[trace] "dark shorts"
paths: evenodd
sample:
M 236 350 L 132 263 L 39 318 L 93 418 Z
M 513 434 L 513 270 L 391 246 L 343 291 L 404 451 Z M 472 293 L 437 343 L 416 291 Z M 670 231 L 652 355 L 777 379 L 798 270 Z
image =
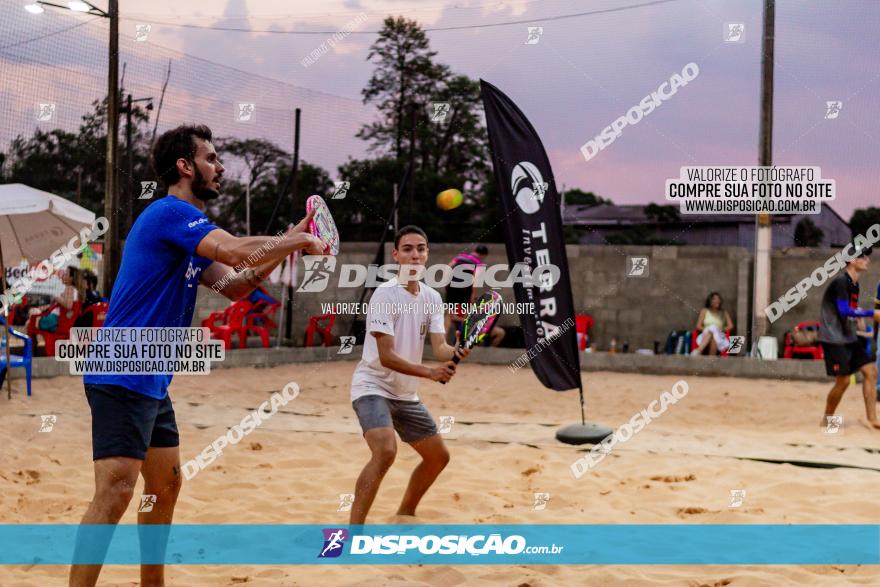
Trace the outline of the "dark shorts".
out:
M 437 434 L 437 427 L 430 413 L 421 401 L 406 401 L 389 399 L 379 395 L 367 395 L 356 399 L 352 404 L 364 433 L 373 428 L 392 427 L 396 430 L 402 441 L 409 443 L 415 442 Z
M 863 342 L 860 340 L 855 342 L 846 344 L 840 344 L 820 343 L 823 349 L 827 375 L 832 376 L 846 376 L 858 372 L 861 367 L 874 362 L 874 357 L 868 355 Z
M 144 460 L 148 447 L 162 448 L 179 446 L 179 437 L 174 410 L 169 395 L 160 400 L 138 393 L 117 385 L 85 384 L 85 391 L 92 415 L 93 460 L 119 456 Z

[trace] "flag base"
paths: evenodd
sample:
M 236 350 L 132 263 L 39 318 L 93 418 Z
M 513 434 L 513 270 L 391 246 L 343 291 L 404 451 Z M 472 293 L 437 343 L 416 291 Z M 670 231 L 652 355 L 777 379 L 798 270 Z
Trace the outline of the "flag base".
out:
M 572 445 L 593 444 L 597 444 L 607 437 L 612 434 L 613 430 L 600 424 L 587 422 L 583 424 L 573 424 L 559 429 L 556 434 L 556 438 L 561 442 Z

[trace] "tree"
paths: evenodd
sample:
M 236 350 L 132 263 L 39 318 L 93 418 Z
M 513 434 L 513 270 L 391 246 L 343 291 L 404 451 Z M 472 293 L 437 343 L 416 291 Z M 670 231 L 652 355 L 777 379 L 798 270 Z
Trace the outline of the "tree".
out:
M 577 188 L 573 188 L 565 191 L 562 195 L 566 206 L 574 205 L 593 206 L 604 204 L 614 204 L 611 200 L 598 196 L 592 192 L 585 192 Z
M 812 219 L 806 218 L 802 218 L 795 227 L 794 237 L 795 245 L 802 247 L 818 247 L 821 245 L 824 235 L 823 231 L 813 223 Z
M 399 182 L 411 153 L 414 164 L 412 180 L 400 196 L 399 218 L 401 223 L 417 220 L 426 226 L 437 220 L 436 230 L 431 234 L 432 240 L 462 240 L 462 224 L 481 225 L 493 216 L 494 202 L 486 202 L 485 192 L 491 182 L 487 136 L 483 123 L 479 84 L 466 76 L 453 74 L 447 66 L 433 62 L 436 52 L 430 50 L 428 38 L 418 23 L 401 17 L 385 19 L 383 28 L 367 57 L 377 66 L 362 93 L 365 103 L 376 104 L 378 119 L 362 127 L 356 136 L 369 142 L 369 151 L 378 155 L 376 160 L 351 160 L 339 168 L 339 177 L 351 183 L 350 198 L 371 207 L 346 214 L 346 222 L 354 223 L 358 217 L 378 219 L 373 228 L 351 229 L 368 240 L 378 238 L 390 209 L 394 183 Z M 464 193 L 464 205 L 438 215 L 434 202 L 436 194 L 448 188 L 458 188 Z M 433 104 L 445 105 L 435 111 Z M 457 230 L 449 224 L 459 225 Z
M 868 228 L 880 222 L 880 208 L 873 207 L 862 209 L 856 209 L 853 214 L 849 222 L 853 237 L 860 234 L 864 235 Z
M 81 125 L 77 134 L 58 129 L 46 130 L 36 129 L 32 137 L 17 136 L 11 143 L 6 158 L 4 181 L 12 183 L 22 183 L 63 197 L 76 202 L 100 216 L 104 214 L 104 199 L 106 144 L 106 100 L 92 102 L 93 110 L 83 115 Z M 131 180 L 137 191 L 141 182 L 155 179 L 149 164 L 149 146 L 146 132 L 141 130 L 141 125 L 148 126 L 148 112 L 135 104 L 132 111 L 133 127 L 133 171 Z M 123 191 L 129 180 L 127 166 L 120 166 L 120 187 Z M 134 217 L 147 204 L 152 200 L 135 200 Z M 119 161 L 128 160 L 123 155 Z
M 677 222 L 679 219 L 679 210 L 677 206 L 673 205 L 660 205 L 652 203 L 645 206 L 643 210 L 647 219 L 653 222 L 656 226 L 662 223 Z
M 436 52 L 430 50 L 428 39 L 418 22 L 400 17 L 394 18 L 389 16 L 385 19 L 377 40 L 371 46 L 366 60 L 375 62 L 377 66 L 362 93 L 365 103 L 375 102 L 380 113 L 380 119 L 362 128 L 357 136 L 371 142 L 370 151 L 377 150 L 382 154 L 387 154 L 393 145 L 393 155 L 400 159 L 404 156 L 403 148 L 405 129 L 409 127 L 407 117 L 420 103 L 424 104 L 424 98 L 431 95 L 437 80 L 447 75 L 448 69 L 433 62 Z
M 280 156 L 278 160 L 265 167 L 264 171 L 256 175 L 256 179 L 251 186 L 251 234 L 264 234 L 276 205 L 280 191 L 287 187 L 293 165 L 289 161 L 292 156 L 279 149 Z M 276 216 L 269 230 L 274 233 L 285 228 L 288 224 L 298 222 L 305 214 L 304 202 L 307 196 L 313 194 L 321 195 L 328 201 L 335 218 L 336 210 L 331 199 L 334 185 L 327 172 L 320 167 L 300 160 L 298 184 L 299 201 L 292 204 L 289 192 L 282 195 Z M 222 219 L 224 229 L 234 234 L 244 235 L 247 231 L 246 220 L 246 183 L 235 179 L 224 179 L 223 189 L 220 197 L 210 203 L 209 210 L 212 217 Z M 267 145 L 258 145 L 255 151 L 263 153 L 267 152 Z M 252 169 L 246 172 L 246 182 L 253 176 Z M 256 153 L 250 152 L 250 157 Z

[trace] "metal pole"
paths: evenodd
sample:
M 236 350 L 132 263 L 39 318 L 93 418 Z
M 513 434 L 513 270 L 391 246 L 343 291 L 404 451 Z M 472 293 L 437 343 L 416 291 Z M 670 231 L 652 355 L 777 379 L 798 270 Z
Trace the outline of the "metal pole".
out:
M 761 73 L 761 114 L 759 132 L 759 166 L 772 166 L 773 95 L 774 49 L 775 27 L 775 0 L 764 0 L 763 29 Z M 763 311 L 770 303 L 770 284 L 772 237 L 772 228 L 770 214 L 761 214 L 756 217 L 755 234 L 752 328 L 752 340 L 756 341 L 767 334 L 769 327 L 768 321 Z
M 394 217 L 393 226 L 394 234 L 396 235 L 398 228 L 398 217 L 397 202 L 399 197 L 398 188 L 398 184 L 394 182 L 393 195 L 393 201 Z
M 246 232 L 247 236 L 251 236 L 250 208 L 251 203 L 250 200 L 250 181 L 248 181 L 246 185 Z
M 10 316 L 6 313 L 3 314 L 4 322 L 4 333 L 6 342 L 5 349 L 5 362 L 7 386 L 7 395 L 9 400 L 11 400 L 11 379 L 12 373 L 10 355 L 10 342 L 11 340 L 9 331 L 10 329 Z M 2 238 L 0 238 L 0 283 L 2 283 L 2 289 L 0 289 L 0 293 L 6 294 L 8 287 L 2 250 Z M 6 306 L 10 307 L 11 303 Z
M 125 213 L 125 233 L 126 237 L 131 228 L 133 212 L 132 211 L 134 201 L 132 177 L 133 173 L 132 122 L 132 95 L 128 93 L 126 108 L 126 140 L 127 162 L 127 173 L 125 195 L 125 204 L 126 208 Z
M 414 222 L 413 217 L 415 181 L 414 161 L 415 153 L 415 140 L 416 118 L 416 108 L 414 103 L 410 107 L 410 134 L 409 165 L 411 170 L 413 170 L 413 176 L 409 184 L 408 221 L 408 225 Z
M 300 134 L 301 109 L 296 107 L 295 112 L 294 147 L 292 174 L 292 213 L 291 218 L 295 219 L 298 215 L 296 210 L 298 183 Z M 287 288 L 287 292 L 285 324 L 285 331 L 287 339 L 292 339 L 292 306 L 293 290 L 292 285 L 288 284 Z
M 108 15 L 110 21 L 108 63 L 107 141 L 106 150 L 104 216 L 109 220 L 109 229 L 104 240 L 103 289 L 105 295 L 110 296 L 118 269 L 120 254 L 120 234 L 118 218 L 119 199 L 116 169 L 117 165 L 119 92 L 118 83 L 119 68 L 118 41 L 118 0 L 109 0 Z

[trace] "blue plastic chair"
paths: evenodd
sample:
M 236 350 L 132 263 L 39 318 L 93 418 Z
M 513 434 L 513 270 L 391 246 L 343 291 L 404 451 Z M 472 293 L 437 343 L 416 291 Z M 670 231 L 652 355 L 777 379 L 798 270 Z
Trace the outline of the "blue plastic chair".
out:
M 33 344 L 30 338 L 26 335 L 9 328 L 9 332 L 11 336 L 18 338 L 25 342 L 23 355 L 10 355 L 11 367 L 23 367 L 26 373 L 27 395 L 31 397 L 31 391 Z M 6 343 L 5 334 L 0 333 L 0 367 L 7 368 L 6 361 Z M 5 329 L 6 322 L 2 316 L 0 316 L 0 325 Z M 8 377 L 12 373 L 7 373 Z

